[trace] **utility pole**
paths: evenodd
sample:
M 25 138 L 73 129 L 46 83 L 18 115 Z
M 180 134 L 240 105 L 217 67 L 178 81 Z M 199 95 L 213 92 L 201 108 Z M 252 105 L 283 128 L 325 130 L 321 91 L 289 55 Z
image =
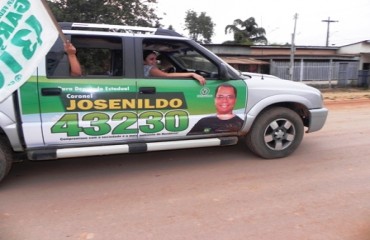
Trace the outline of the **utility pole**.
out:
M 339 21 L 335 20 L 330 20 L 330 18 L 329 16 L 327 20 L 322 20 L 322 22 L 327 22 L 327 32 L 326 43 L 326 47 L 330 46 L 329 45 L 329 37 L 330 27 L 330 23 L 337 22 Z
M 295 41 L 296 25 L 298 16 L 297 12 L 294 16 L 294 30 L 292 35 L 291 46 L 290 64 L 289 72 L 290 78 L 290 80 L 293 80 L 294 66 L 294 59 L 295 45 Z

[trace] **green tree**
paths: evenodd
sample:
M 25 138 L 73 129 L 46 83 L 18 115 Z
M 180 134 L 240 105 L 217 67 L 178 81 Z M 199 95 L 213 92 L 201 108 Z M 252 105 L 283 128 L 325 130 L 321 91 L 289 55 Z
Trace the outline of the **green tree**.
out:
M 62 22 L 74 22 L 97 23 L 115 24 L 150 27 L 160 27 L 159 19 L 155 12 L 155 4 L 157 4 L 157 0 L 147 0 L 143 1 L 137 0 L 47 0 L 48 3 L 57 21 Z
M 188 10 L 186 13 L 185 22 L 185 30 L 188 30 L 190 37 L 194 40 L 198 42 L 205 43 L 211 43 L 211 39 L 214 34 L 214 28 L 215 24 L 213 23 L 211 18 L 208 16 L 206 16 L 205 12 L 201 12 L 199 16 L 196 12 L 192 10 Z
M 236 19 L 232 25 L 227 25 L 225 29 L 225 34 L 233 32 L 234 34 L 234 41 L 228 43 L 240 44 L 244 45 L 263 44 L 267 44 L 267 39 L 265 36 L 266 33 L 264 28 L 259 28 L 253 17 L 251 17 L 243 21 L 239 19 Z

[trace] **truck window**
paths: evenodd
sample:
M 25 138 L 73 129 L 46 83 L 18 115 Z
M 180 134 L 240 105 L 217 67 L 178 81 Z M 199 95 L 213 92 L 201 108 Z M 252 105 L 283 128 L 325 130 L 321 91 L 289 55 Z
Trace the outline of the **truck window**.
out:
M 208 79 L 215 79 L 219 76 L 218 72 L 218 68 L 216 64 L 205 56 L 199 51 L 194 47 L 188 44 L 184 41 L 151 39 L 147 39 L 143 41 L 143 50 L 151 50 L 157 53 L 157 65 L 162 71 L 173 72 L 194 72 L 199 74 Z
M 74 36 L 69 36 L 71 42 L 77 50 L 76 54 L 82 69 L 82 77 L 105 77 L 124 76 L 123 67 L 123 47 L 121 38 L 117 37 L 72 35 Z M 48 77 L 61 77 L 65 78 L 70 76 L 70 67 L 67 55 L 65 54 L 62 40 L 58 39 L 47 55 L 46 58 L 46 68 Z

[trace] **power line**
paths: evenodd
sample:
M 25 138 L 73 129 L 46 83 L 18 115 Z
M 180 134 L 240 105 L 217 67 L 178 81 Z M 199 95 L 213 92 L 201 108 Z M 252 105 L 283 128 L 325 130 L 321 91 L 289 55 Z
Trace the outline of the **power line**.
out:
M 326 43 L 326 47 L 330 46 L 329 45 L 329 37 L 330 27 L 330 23 L 337 22 L 339 21 L 337 20 L 330 20 L 330 18 L 329 16 L 327 20 L 322 20 L 322 22 L 327 22 L 327 32 Z

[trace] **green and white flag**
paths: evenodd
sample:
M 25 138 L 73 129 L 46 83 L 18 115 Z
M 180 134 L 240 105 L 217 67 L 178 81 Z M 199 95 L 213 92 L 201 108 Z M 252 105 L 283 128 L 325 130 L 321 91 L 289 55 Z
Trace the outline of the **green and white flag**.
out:
M 58 30 L 43 3 L 42 0 L 1 0 L 0 3 L 0 89 L 0 103 L 21 86 L 32 74 L 39 63 L 55 42 L 58 36 Z

